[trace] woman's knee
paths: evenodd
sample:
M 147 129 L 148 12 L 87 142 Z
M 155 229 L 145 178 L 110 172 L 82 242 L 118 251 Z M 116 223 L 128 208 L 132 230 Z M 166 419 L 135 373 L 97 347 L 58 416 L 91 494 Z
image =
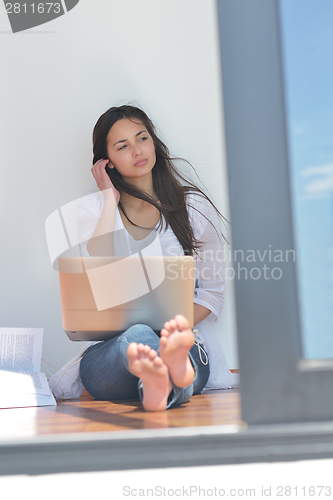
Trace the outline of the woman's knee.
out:
M 159 345 L 159 338 L 157 334 L 148 325 L 142 324 L 137 324 L 132 326 L 128 329 L 122 334 L 122 339 L 127 341 L 128 345 L 133 342 L 145 344 L 156 350 L 158 349 Z

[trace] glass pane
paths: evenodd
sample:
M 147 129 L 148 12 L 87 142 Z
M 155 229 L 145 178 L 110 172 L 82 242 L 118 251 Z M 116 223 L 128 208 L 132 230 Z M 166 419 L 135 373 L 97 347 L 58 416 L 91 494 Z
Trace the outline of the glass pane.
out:
M 296 254 L 298 272 L 304 356 L 308 358 L 333 358 L 333 352 L 333 4 L 332 0 L 280 0 L 280 10 L 284 68 L 292 191 L 295 226 Z

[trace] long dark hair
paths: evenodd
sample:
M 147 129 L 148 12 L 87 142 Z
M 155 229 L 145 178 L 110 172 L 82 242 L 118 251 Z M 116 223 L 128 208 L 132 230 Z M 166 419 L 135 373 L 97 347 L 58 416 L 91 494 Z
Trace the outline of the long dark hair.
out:
M 170 225 L 175 235 L 183 248 L 185 255 L 192 255 L 199 250 L 200 244 L 195 237 L 190 223 L 186 206 L 186 195 L 195 192 L 206 198 L 220 216 L 224 219 L 216 207 L 202 190 L 178 171 L 172 162 L 177 158 L 171 158 L 167 146 L 157 137 L 154 125 L 146 114 L 139 108 L 128 105 L 117 107 L 110 107 L 98 120 L 93 131 L 93 165 L 99 160 L 108 158 L 106 139 L 111 128 L 117 121 L 125 118 L 143 123 L 153 140 L 156 154 L 156 162 L 152 172 L 153 188 L 160 202 L 159 204 L 148 194 L 123 180 L 122 176 L 116 169 L 106 168 L 107 173 L 116 189 L 154 205 L 160 212 L 159 228 L 162 226 L 162 215 L 166 222 L 166 228 Z M 120 202 L 120 208 L 125 216 L 129 220 Z M 180 181 L 185 182 L 183 186 Z

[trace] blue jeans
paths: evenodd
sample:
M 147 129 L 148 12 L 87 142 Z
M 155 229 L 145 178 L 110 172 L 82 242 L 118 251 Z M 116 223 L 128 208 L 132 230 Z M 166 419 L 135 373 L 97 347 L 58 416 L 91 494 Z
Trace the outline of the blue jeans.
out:
M 128 370 L 128 359 L 126 353 L 129 344 L 133 342 L 145 344 L 158 351 L 159 347 L 159 337 L 148 325 L 139 324 L 131 327 L 121 334 L 106 341 L 95 344 L 86 350 L 80 363 L 80 376 L 86 390 L 97 400 L 103 400 L 142 399 L 142 382 Z M 189 352 L 189 356 L 195 371 L 195 377 L 193 383 L 187 388 L 178 388 L 172 382 L 173 388 L 168 400 L 167 409 L 188 401 L 192 395 L 199 394 L 207 383 L 209 372 L 208 356 L 202 347 L 195 344 Z

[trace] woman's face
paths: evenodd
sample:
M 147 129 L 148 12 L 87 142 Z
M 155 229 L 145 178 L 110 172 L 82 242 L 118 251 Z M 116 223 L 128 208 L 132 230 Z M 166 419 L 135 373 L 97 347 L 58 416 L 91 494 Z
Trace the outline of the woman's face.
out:
M 115 167 L 125 180 L 129 180 L 150 174 L 156 162 L 156 155 L 153 140 L 143 123 L 138 121 L 134 122 L 127 118 L 125 118 L 118 121 L 113 125 L 108 134 L 106 140 L 108 157 L 111 163 L 110 167 Z

